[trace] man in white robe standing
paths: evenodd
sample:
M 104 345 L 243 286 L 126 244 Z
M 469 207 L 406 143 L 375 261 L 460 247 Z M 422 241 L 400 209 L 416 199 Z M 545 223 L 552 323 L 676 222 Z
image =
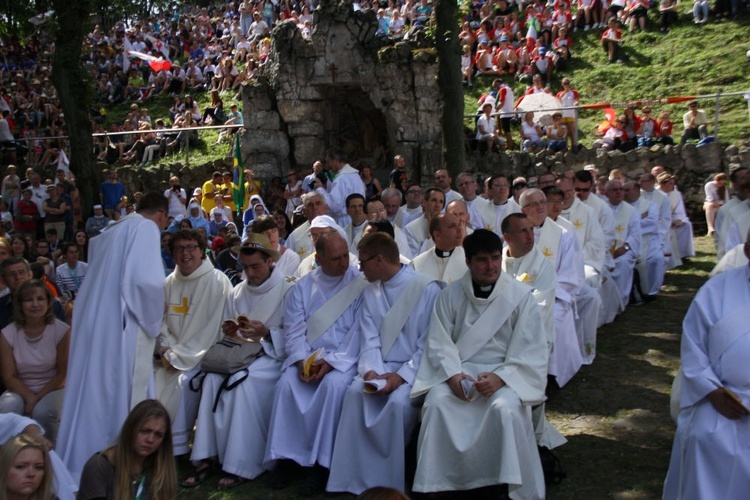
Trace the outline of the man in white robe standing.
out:
M 547 341 L 539 309 L 530 288 L 501 272 L 501 239 L 492 232 L 480 228 L 463 241 L 469 270 L 461 280 L 450 285 L 438 295 L 432 315 L 425 349 L 411 396 L 417 397 L 427 393 L 422 413 L 422 422 L 419 436 L 417 467 L 413 490 L 419 492 L 492 489 L 505 484 L 516 498 L 539 499 L 545 498 L 545 485 L 531 422 L 531 407 L 544 401 L 548 352 Z
M 162 193 L 148 193 L 138 202 L 138 213 L 131 214 L 111 224 L 89 243 L 89 271 L 76 299 L 76 321 L 73 325 L 66 391 L 57 442 L 57 449 L 75 480 L 79 480 L 84 464 L 94 453 L 107 447 L 113 442 L 132 407 L 148 397 L 148 386 L 152 383 L 154 339 L 160 334 L 164 310 L 164 275 L 160 247 L 160 231 L 166 227 L 169 205 Z
M 412 260 L 411 265 L 417 272 L 422 273 L 448 284 L 458 280 L 467 272 L 465 257 L 461 243 L 464 237 L 458 218 L 454 214 L 447 213 L 436 216 L 430 223 L 430 233 L 435 243 L 435 247 L 427 250 Z
M 750 353 L 750 324 L 747 313 L 750 302 L 750 266 L 729 270 L 709 280 L 698 292 L 685 317 L 681 345 L 682 377 L 678 423 L 663 494 L 665 500 L 692 498 L 738 499 L 747 497 L 747 489 L 750 482 L 750 455 L 747 451 L 747 444 L 750 440 L 750 416 L 747 408 L 750 403 L 747 363 Z M 750 257 L 750 244 L 745 243 L 745 252 Z
M 431 220 L 442 212 L 445 206 L 445 194 L 438 188 L 436 187 L 426 188 L 422 204 L 423 214 L 411 222 L 405 227 L 404 231 L 407 237 L 408 242 L 413 255 L 420 255 L 423 243 L 430 238 L 429 229 L 429 225 Z
M 658 227 L 658 208 L 655 203 L 648 201 L 642 196 L 638 183 L 631 181 L 625 183 L 624 188 L 625 200 L 634 207 L 640 218 L 641 238 L 641 250 L 636 262 L 635 267 L 638 273 L 638 279 L 635 283 L 640 286 L 641 298 L 645 300 L 652 300 L 659 291 L 663 283 L 665 271 L 665 263 L 663 255 L 662 244 Z
M 302 201 L 303 211 L 307 220 L 290 234 L 284 244 L 288 249 L 296 252 L 300 257 L 303 260 L 314 252 L 314 245 L 310 236 L 310 223 L 317 217 L 323 215 L 328 215 L 328 206 L 323 195 L 319 192 L 313 191 L 302 196 Z
M 607 182 L 606 191 L 608 203 L 614 215 L 615 221 L 615 241 L 611 253 L 614 259 L 614 265 L 611 271 L 611 276 L 619 291 L 623 304 L 628 304 L 633 283 L 633 272 L 636 260 L 641 255 L 641 242 L 640 215 L 633 206 L 624 201 L 624 189 L 621 182 L 617 180 Z
M 365 226 L 367 221 L 367 217 L 365 213 L 365 197 L 358 193 L 353 193 L 347 197 L 345 202 L 346 206 L 346 211 L 350 218 L 350 223 L 343 228 L 351 252 L 356 254 L 356 243 L 361 237 L 361 233 Z
M 336 147 L 326 153 L 326 163 L 333 177 L 325 187 L 317 177 L 315 183 L 316 192 L 324 195 L 332 218 L 342 227 L 346 227 L 352 220 L 346 212 L 346 198 L 350 195 L 356 193 L 365 196 L 365 186 L 357 170 L 350 166 L 347 162 L 345 153 Z
M 547 217 L 547 206 L 545 194 L 537 189 L 527 189 L 520 197 L 522 210 L 528 217 L 534 228 L 534 235 L 537 246 L 544 256 L 553 262 L 557 276 L 556 297 L 554 309 L 555 323 L 555 347 L 549 361 L 549 373 L 556 378 L 557 384 L 562 388 L 577 372 L 583 363 L 583 359 L 574 320 L 573 303 L 584 281 L 583 260 L 575 236 Z
M 217 457 L 224 475 L 218 482 L 220 487 L 232 487 L 246 479 L 254 479 L 274 464 L 263 464 L 274 394 L 285 356 L 282 325 L 284 313 L 284 298 L 295 283 L 274 268 L 280 256 L 265 235 L 252 234 L 241 247 L 236 248 L 245 279 L 231 290 L 223 310 L 222 332 L 226 337 L 239 341 L 252 340 L 262 343 L 263 354 L 246 369 L 229 376 L 224 386 L 226 375 L 208 373 L 204 379 L 191 460 L 201 461 L 183 486 L 196 487 L 211 468 L 207 459 Z M 242 314 L 250 319 L 247 326 L 240 329 L 235 321 Z M 230 390 L 225 388 L 238 384 Z
M 400 263 L 398 248 L 391 237 L 383 233 L 373 233 L 363 237 L 358 246 L 362 271 L 371 284 L 364 290 L 357 322 L 361 343 L 357 377 L 347 391 L 336 436 L 327 491 L 346 491 L 356 495 L 373 486 L 384 486 L 406 491 L 405 465 L 405 450 L 417 421 L 422 398 L 411 399 L 409 396 L 423 352 L 430 317 L 436 296 L 443 287 L 439 282 Z M 383 385 L 371 391 L 366 383 Z
M 285 305 L 284 334 L 284 345 L 287 355 L 282 367 L 282 374 L 276 388 L 266 451 L 266 461 L 287 459 L 307 469 L 300 491 L 304 496 L 316 494 L 324 490 L 331 461 L 335 436 L 345 393 L 356 372 L 360 341 L 355 328 L 357 314 L 361 301 L 361 292 L 369 284 L 356 269 L 350 266 L 348 246 L 344 238 L 338 233 L 328 233 L 321 236 L 316 243 L 316 258 L 320 267 L 301 279 L 287 297 Z M 272 478 L 272 487 L 280 489 L 288 485 L 290 463 L 286 461 L 278 465 Z M 320 348 L 323 352 L 306 370 L 306 362 Z
M 411 182 L 405 193 L 405 197 L 406 203 L 399 208 L 399 212 L 394 219 L 393 224 L 404 230 L 408 224 L 418 218 L 423 214 L 422 203 L 424 199 L 424 193 L 419 183 Z
M 195 424 L 200 399 L 198 393 L 190 389 L 189 382 L 200 369 L 200 361 L 211 346 L 219 340 L 223 308 L 232 285 L 226 275 L 213 266 L 206 253 L 207 244 L 205 238 L 195 230 L 179 230 L 170 242 L 170 250 L 177 268 L 165 279 L 165 297 L 167 308 L 155 351 L 156 363 L 154 371 L 156 397 L 167 409 L 172 420 L 173 452 L 177 456 L 189 453 L 189 439 Z

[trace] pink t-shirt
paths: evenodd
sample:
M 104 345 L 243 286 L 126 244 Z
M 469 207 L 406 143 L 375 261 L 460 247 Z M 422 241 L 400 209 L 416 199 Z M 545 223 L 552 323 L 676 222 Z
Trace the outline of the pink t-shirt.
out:
M 34 393 L 42 389 L 57 373 L 57 346 L 69 328 L 67 324 L 59 320 L 55 319 L 54 323 L 48 325 L 40 337 L 31 341 L 27 340 L 23 331 L 14 323 L 10 324 L 0 332 L 11 347 L 19 379 Z

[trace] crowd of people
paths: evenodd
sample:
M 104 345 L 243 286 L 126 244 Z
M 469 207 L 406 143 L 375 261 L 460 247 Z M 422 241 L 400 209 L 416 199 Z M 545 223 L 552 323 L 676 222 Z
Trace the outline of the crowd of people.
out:
M 483 179 L 465 171 L 453 180 L 445 169 L 436 171 L 430 188 L 409 181 L 401 155 L 383 186 L 350 165 L 342 150 L 332 149 L 303 180 L 291 174 L 286 200 L 299 199 L 270 214 L 251 171 L 242 188 L 218 171 L 189 198 L 176 176 L 167 191 L 134 196 L 134 212 L 119 212 L 116 173 L 104 183 L 98 217 L 108 221 L 84 244 L 85 268 L 77 245 L 44 240 L 43 254 L 58 245 L 64 264 L 51 254 L 47 262 L 57 264 L 58 280 L 46 280 L 43 261 L 32 262 L 23 237 L 0 243 L 0 274 L 7 289 L 0 308 L 6 309 L 0 342 L 0 361 L 5 390 L 0 397 L 0 412 L 30 415 L 65 464 L 61 481 L 96 499 L 102 488 L 150 488 L 154 497 L 171 498 L 177 485 L 171 455 L 189 455 L 195 468 L 179 481 L 184 488 L 196 487 L 218 472 L 220 488 L 234 487 L 271 470 L 272 488 L 284 489 L 301 473 L 300 493 L 345 492 L 359 494 L 376 485 L 423 493 L 460 490 L 507 491 L 522 498 L 545 498 L 545 482 L 540 455 L 565 443 L 565 439 L 544 417 L 545 391 L 564 388 L 582 366 L 596 361 L 596 331 L 630 306 L 656 300 L 666 272 L 693 256 L 692 229 L 673 175 L 659 167 L 629 179 L 617 170 L 602 172 L 592 165 L 576 171 L 513 179 L 499 173 Z M 724 257 L 716 272 L 747 264 L 744 240 L 735 245 L 733 235 L 750 227 L 748 169 L 738 169 L 729 175 L 733 195 L 717 212 L 714 235 Z M 417 444 L 416 476 L 410 485 L 405 449 L 413 438 Z M 119 434 L 138 456 L 127 457 L 111 446 Z M 119 482 L 121 463 L 138 479 L 126 485 Z M 240 189 L 253 193 L 244 207 L 233 195 Z M 68 286 L 79 287 L 61 301 L 52 293 Z M 726 198 L 722 184 L 710 189 Z M 694 376 L 686 361 L 685 377 Z

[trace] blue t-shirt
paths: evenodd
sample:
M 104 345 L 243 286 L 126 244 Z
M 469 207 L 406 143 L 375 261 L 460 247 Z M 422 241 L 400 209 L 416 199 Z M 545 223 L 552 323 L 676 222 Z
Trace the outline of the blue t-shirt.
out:
M 100 192 L 103 196 L 103 209 L 115 209 L 120 202 L 122 198 L 126 193 L 124 186 L 118 182 L 113 184 L 109 182 L 103 182 L 100 188 Z

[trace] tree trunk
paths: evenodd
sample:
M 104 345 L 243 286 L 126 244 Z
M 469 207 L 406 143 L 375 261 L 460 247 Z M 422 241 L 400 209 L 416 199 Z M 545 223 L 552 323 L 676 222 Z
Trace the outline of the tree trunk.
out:
M 90 28 L 88 21 L 92 7 L 91 0 L 52 0 L 57 19 L 55 42 L 51 78 L 57 92 L 65 117 L 71 152 L 70 167 L 77 177 L 77 187 L 80 193 L 84 220 L 90 211 L 96 192 L 98 178 L 93 150 L 92 129 L 88 111 L 91 93 L 88 75 L 82 63 L 82 43 Z
M 438 84 L 441 97 L 441 116 L 444 164 L 454 180 L 459 172 L 465 170 L 465 138 L 463 126 L 464 102 L 461 69 L 461 53 L 458 35 L 458 5 L 456 0 L 437 0 L 435 4 L 436 28 L 436 44 L 438 59 Z

